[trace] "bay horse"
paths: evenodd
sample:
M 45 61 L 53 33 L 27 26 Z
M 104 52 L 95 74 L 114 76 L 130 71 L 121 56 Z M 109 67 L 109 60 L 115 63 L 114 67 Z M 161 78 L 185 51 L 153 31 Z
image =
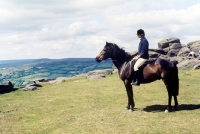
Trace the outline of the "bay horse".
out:
M 141 84 L 149 83 L 158 80 L 162 79 L 167 89 L 168 93 L 168 104 L 167 108 L 164 112 L 169 112 L 176 109 L 178 105 L 178 101 L 177 98 L 179 91 L 179 86 L 178 69 L 175 63 L 169 61 L 164 59 L 157 58 L 157 59 L 147 64 L 138 70 L 141 70 L 141 74 L 139 79 Z M 134 73 L 133 67 L 135 62 L 133 61 L 132 60 L 133 56 L 126 52 L 115 44 L 106 42 L 106 44 L 101 52 L 96 57 L 96 62 L 100 62 L 109 58 L 111 58 L 114 64 L 118 70 L 118 73 L 120 78 L 123 82 L 125 86 L 127 92 L 128 100 L 128 104 L 125 108 L 133 112 L 135 105 L 133 95 L 132 85 L 131 85 L 133 73 Z M 174 98 L 174 107 L 171 106 L 172 95 Z

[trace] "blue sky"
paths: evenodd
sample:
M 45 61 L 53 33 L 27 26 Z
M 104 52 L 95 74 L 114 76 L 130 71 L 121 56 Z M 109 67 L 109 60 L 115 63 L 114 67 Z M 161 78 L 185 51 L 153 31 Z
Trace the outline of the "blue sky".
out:
M 136 31 L 141 28 L 145 30 L 147 39 L 149 40 L 150 48 L 158 48 L 157 42 L 165 38 L 176 37 L 180 39 L 182 44 L 186 44 L 192 41 L 200 40 L 200 13 L 200 2 L 197 0 L 151 0 L 142 1 L 134 0 L 77 0 L 0 0 L 0 46 L 1 50 L 0 55 L 0 60 L 19 59 L 54 58 L 52 59 L 73 57 L 83 58 L 87 57 L 94 58 L 101 50 L 107 41 L 115 43 L 122 47 L 127 51 L 136 51 L 139 41 L 136 35 Z

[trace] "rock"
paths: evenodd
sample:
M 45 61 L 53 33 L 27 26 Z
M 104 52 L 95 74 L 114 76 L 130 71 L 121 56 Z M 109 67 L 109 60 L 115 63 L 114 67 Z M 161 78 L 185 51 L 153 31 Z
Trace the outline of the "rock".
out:
M 188 49 L 189 48 L 195 43 L 200 43 L 200 40 L 196 40 L 198 41 L 189 42 L 187 45 Z
M 200 64 L 200 60 L 196 59 L 190 59 L 192 60 L 186 59 L 188 60 L 185 60 L 179 63 L 177 66 L 179 69 L 184 69 L 193 68 L 195 65 Z
M 171 42 L 171 44 L 174 43 L 180 43 L 180 39 L 178 38 L 172 37 L 168 39 L 164 39 L 158 42 L 158 48 L 164 49 L 165 48 L 169 47 Z
M 166 54 L 170 57 L 173 57 L 178 55 L 179 50 L 173 49 L 171 50 Z
M 170 48 L 168 47 L 163 49 L 165 52 L 166 55 L 170 50 Z
M 111 69 L 106 69 L 102 70 L 97 70 L 91 71 L 87 73 L 87 78 L 91 80 L 98 79 L 106 78 L 104 77 L 107 75 L 109 75 L 113 73 L 113 70 Z
M 161 55 L 157 53 L 152 51 L 149 51 L 149 58 L 157 58 Z
M 90 80 L 95 80 L 99 79 L 106 78 L 106 76 L 102 74 L 94 74 L 96 75 L 92 75 L 87 78 Z
M 190 52 L 190 49 L 187 47 L 182 47 L 179 51 L 178 56 L 185 57 L 187 57 Z
M 179 38 L 171 37 L 172 38 L 168 38 L 168 42 L 171 43 L 180 43 L 180 39 Z
M 38 79 L 40 80 L 35 80 L 34 83 L 40 85 L 47 83 L 50 83 L 48 82 L 55 80 L 53 79 Z
M 176 58 L 176 59 L 179 63 L 189 58 L 185 57 L 177 56 L 178 57 L 174 57 L 172 58 Z
M 169 49 L 172 50 L 170 49 L 174 49 L 178 50 L 182 48 L 181 44 L 179 43 L 169 43 Z
M 97 75 L 101 74 L 104 75 L 108 75 L 112 74 L 112 69 L 106 69 L 102 70 L 97 70 L 91 71 L 87 73 L 87 77 L 93 75 Z
M 200 69 L 200 64 L 198 64 L 193 67 L 194 70 L 199 69 Z
M 65 77 L 59 77 L 55 80 L 57 84 L 60 84 L 65 82 L 71 78 Z
M 3 93 L 8 92 L 13 90 L 13 85 L 10 81 L 7 81 L 3 82 L 0 86 L 0 93 Z
M 118 69 L 113 69 L 113 74 L 118 73 Z
M 158 42 L 158 48 L 162 49 L 165 48 L 169 47 L 169 43 L 167 39 L 162 39 L 162 40 Z
M 23 88 L 22 89 L 22 90 L 27 91 L 33 91 L 37 89 L 37 87 L 31 84 L 28 85 L 27 85 Z
M 190 45 L 190 49 L 194 52 L 195 52 L 196 55 L 198 55 L 200 48 L 200 41 L 198 41 L 194 42 L 194 43 Z
M 165 55 L 166 53 L 166 51 L 162 49 L 158 49 L 160 48 L 156 49 L 149 49 L 149 53 L 150 52 L 152 51 L 157 53 L 160 54 Z

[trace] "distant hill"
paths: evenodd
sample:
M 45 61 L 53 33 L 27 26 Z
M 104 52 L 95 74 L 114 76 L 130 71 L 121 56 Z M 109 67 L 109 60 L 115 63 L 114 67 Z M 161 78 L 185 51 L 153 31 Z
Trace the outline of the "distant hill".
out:
M 8 80 L 12 82 L 15 85 L 19 87 L 23 87 L 27 84 L 33 83 L 34 80 L 41 79 L 54 79 L 58 77 L 68 77 L 86 73 L 93 70 L 100 69 L 105 69 L 112 68 L 113 64 L 111 60 L 107 60 L 100 63 L 96 62 L 94 58 L 68 58 L 64 59 L 38 59 L 18 60 L 0 60 L 0 80 L 1 84 L 4 81 Z

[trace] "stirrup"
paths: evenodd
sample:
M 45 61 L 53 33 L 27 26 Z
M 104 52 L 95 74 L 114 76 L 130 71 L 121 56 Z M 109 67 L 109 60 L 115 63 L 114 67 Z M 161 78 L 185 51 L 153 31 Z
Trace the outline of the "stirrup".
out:
M 137 80 L 136 82 L 132 83 L 132 85 L 137 86 L 141 85 L 140 84 Z
M 131 80 L 133 81 L 129 84 L 134 85 L 134 83 L 137 81 L 133 80 Z

